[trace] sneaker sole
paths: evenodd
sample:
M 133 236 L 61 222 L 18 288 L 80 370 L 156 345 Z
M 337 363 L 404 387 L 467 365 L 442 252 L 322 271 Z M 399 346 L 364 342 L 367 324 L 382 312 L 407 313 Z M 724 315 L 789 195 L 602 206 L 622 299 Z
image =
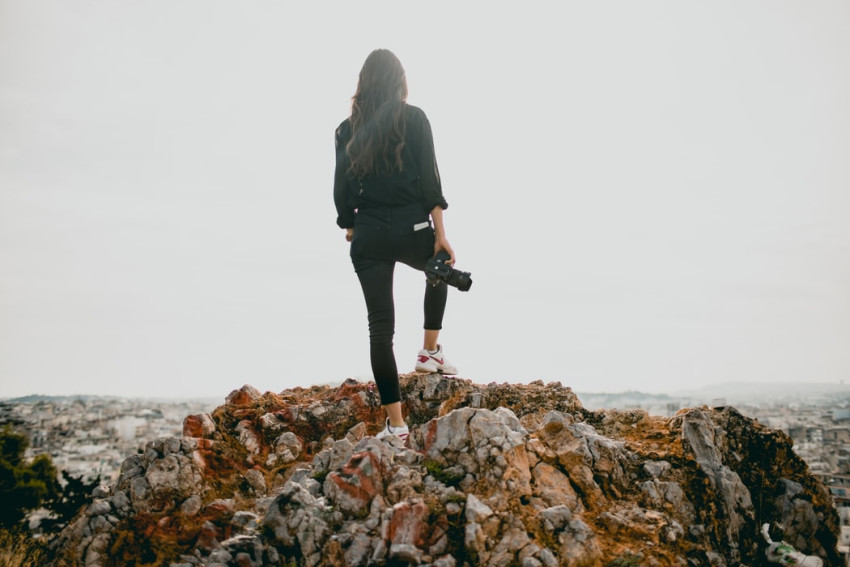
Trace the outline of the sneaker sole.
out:
M 438 373 L 444 375 L 455 375 L 459 374 L 457 370 L 453 371 L 447 371 L 439 369 L 429 369 L 417 367 L 416 366 L 415 371 L 419 373 Z

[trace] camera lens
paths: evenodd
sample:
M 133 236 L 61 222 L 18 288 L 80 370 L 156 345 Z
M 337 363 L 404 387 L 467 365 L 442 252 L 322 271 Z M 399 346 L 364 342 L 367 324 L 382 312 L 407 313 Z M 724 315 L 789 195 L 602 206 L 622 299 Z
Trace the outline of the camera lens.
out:
M 460 291 L 468 291 L 472 285 L 471 274 L 467 272 L 462 272 L 455 269 L 453 276 L 454 276 L 452 285 L 454 285 Z

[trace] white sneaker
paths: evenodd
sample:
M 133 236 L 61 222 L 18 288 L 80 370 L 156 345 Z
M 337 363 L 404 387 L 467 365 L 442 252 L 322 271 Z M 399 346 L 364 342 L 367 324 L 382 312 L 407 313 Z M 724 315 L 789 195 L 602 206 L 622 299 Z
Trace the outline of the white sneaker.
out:
M 406 443 L 409 433 L 409 429 L 407 425 L 395 427 L 391 426 L 387 417 L 384 429 L 375 436 L 378 439 L 394 435 L 400 438 L 404 442 Z
M 457 369 L 450 363 L 446 359 L 443 352 L 442 346 L 438 344 L 436 352 L 431 352 L 425 349 L 419 351 L 415 368 L 416 372 L 433 373 L 437 372 L 448 375 L 454 375 L 458 373 Z

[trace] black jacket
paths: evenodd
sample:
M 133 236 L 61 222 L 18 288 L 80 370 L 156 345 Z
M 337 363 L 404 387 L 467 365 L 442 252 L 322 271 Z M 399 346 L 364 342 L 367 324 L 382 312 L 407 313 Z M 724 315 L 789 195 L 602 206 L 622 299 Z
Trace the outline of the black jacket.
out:
M 398 207 L 420 202 L 426 211 L 430 211 L 436 206 L 446 209 L 448 205 L 443 196 L 440 177 L 435 157 L 433 140 L 430 124 L 424 112 L 416 106 L 405 105 L 405 142 L 402 152 L 403 170 L 379 175 L 367 175 L 359 179 L 348 172 L 350 162 L 345 150 L 351 138 L 351 127 L 348 119 L 342 122 L 335 132 L 336 156 L 336 166 L 334 182 L 334 199 L 338 215 L 337 223 L 340 228 L 354 227 L 355 209 L 367 207 Z

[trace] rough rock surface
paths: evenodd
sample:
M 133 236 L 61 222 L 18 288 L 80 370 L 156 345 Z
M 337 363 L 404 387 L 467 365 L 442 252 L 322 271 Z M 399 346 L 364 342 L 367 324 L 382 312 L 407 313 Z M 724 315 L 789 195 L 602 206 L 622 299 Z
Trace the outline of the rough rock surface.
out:
M 641 411 L 586 411 L 569 388 L 556 383 L 478 385 L 433 374 L 410 374 L 401 379 L 411 436 L 406 447 L 398 438 L 374 439 L 383 422 L 378 394 L 370 384 L 348 380 L 339 387 L 321 386 L 262 394 L 248 385 L 231 393 L 213 413 L 186 417 L 183 437 L 149 442 L 144 453 L 127 458 L 115 487 L 98 492 L 96 500 L 69 525 L 55 544 L 53 566 L 171 565 L 176 566 L 342 565 L 525 566 L 766 566 L 760 525 L 771 522 L 797 550 L 823 558 L 825 565 L 840 565 L 836 547 L 839 522 L 827 491 L 793 452 L 790 438 L 728 408 L 687 408 L 671 418 L 652 417 Z

